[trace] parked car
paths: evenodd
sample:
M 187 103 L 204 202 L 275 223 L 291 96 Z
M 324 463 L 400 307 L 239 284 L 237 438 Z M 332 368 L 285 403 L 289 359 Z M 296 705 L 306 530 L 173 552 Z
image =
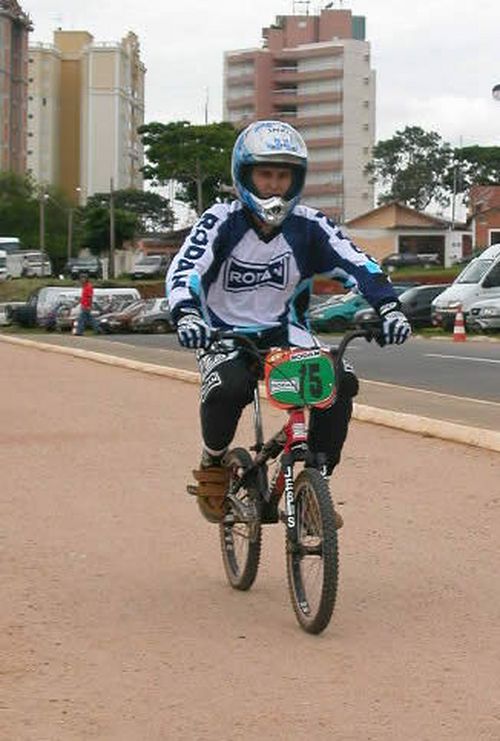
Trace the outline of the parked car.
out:
M 167 333 L 175 331 L 171 318 L 170 311 L 167 298 L 155 299 L 146 300 L 143 311 L 131 319 L 131 329 L 136 332 L 161 333 Z
M 484 250 L 480 256 L 470 261 L 457 277 L 453 283 L 432 302 L 432 321 L 435 326 L 441 326 L 449 329 L 453 327 L 457 310 L 460 306 L 466 320 L 471 305 L 480 300 L 500 297 L 500 243 L 492 245 Z
M 41 277 L 48 277 L 52 276 L 52 266 L 51 262 L 46 255 L 42 256 L 42 252 L 38 251 L 31 252 L 24 252 L 23 265 L 21 275 L 28 278 Z
M 411 287 L 399 294 L 399 299 L 401 303 L 403 311 L 413 327 L 432 326 L 431 311 L 431 306 L 432 300 L 447 288 L 447 284 L 424 284 Z M 354 324 L 361 325 L 372 322 L 378 318 L 377 312 L 372 307 L 368 307 L 357 312 L 354 317 Z
M 143 311 L 147 300 L 141 299 L 131 303 L 119 310 L 104 314 L 98 317 L 98 323 L 101 330 L 105 333 L 127 332 L 131 330 L 131 323 L 133 319 Z
M 311 329 L 316 332 L 332 332 L 337 331 L 342 332 L 350 325 L 356 312 L 361 309 L 369 306 L 368 302 L 358 293 L 350 292 L 346 294 L 337 294 L 330 297 L 318 305 L 310 309 L 308 313 Z
M 362 297 L 360 293 L 350 292 L 349 293 L 330 296 L 327 300 L 309 310 L 309 316 L 311 328 L 316 332 L 342 332 L 354 325 L 354 317 L 358 311 L 371 308 L 367 300 Z M 399 296 L 406 288 L 406 284 L 393 284 L 394 289 Z
M 89 277 L 98 278 L 102 277 L 102 271 L 101 262 L 97 256 L 90 256 L 88 257 L 69 258 L 64 269 L 64 274 L 68 277 L 74 279 L 79 279 L 83 274 L 87 274 Z
M 2 302 L 0 305 L 0 326 L 6 326 L 11 325 L 12 321 L 13 310 L 18 306 L 24 305 L 24 302 Z
M 79 299 L 81 294 L 81 288 L 77 286 L 47 286 L 36 289 L 30 294 L 27 301 L 12 308 L 12 321 L 23 326 L 45 326 L 53 321 L 54 307 L 67 299 Z M 135 288 L 95 288 L 94 293 L 94 305 L 97 311 L 101 313 L 105 308 L 109 311 L 108 307 L 113 306 L 115 301 L 130 301 L 140 299 L 140 292 Z
M 388 268 L 417 267 L 422 267 L 441 266 L 441 260 L 439 255 L 431 253 L 420 253 L 403 252 L 399 253 L 392 253 L 381 260 L 381 265 L 384 269 Z
M 133 279 L 160 278 L 164 277 L 167 271 L 169 262 L 165 255 L 147 255 L 136 262 L 130 273 L 130 277 Z
M 469 308 L 466 321 L 466 326 L 469 331 L 478 331 L 486 333 L 490 331 L 500 331 L 500 297 L 485 299 L 473 303 Z

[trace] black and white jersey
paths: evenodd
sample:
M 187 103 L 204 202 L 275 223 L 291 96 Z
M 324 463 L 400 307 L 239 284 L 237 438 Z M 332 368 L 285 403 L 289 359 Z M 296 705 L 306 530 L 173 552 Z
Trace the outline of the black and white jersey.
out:
M 398 300 L 393 288 L 377 263 L 353 244 L 333 221 L 317 210 L 303 205 L 296 206 L 280 227 L 267 237 L 260 234 L 254 225 L 251 217 L 238 200 L 228 204 L 216 204 L 205 212 L 193 228 L 170 266 L 166 281 L 167 294 L 173 320 L 193 308 L 202 314 L 211 326 L 219 328 L 234 328 L 256 331 L 289 325 L 307 327 L 305 316 L 314 276 L 327 276 L 355 286 L 374 308 Z

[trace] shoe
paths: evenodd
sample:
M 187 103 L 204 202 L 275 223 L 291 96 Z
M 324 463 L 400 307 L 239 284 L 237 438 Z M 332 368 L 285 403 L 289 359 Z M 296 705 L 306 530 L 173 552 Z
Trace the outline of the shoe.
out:
M 202 453 L 199 469 L 193 471 L 193 476 L 198 483 L 196 487 L 188 484 L 188 493 L 196 495 L 198 506 L 203 516 L 211 523 L 220 523 L 223 519 L 225 513 L 224 500 L 230 475 L 229 469 L 225 468 L 223 460 L 225 451 L 216 457 L 204 449 Z

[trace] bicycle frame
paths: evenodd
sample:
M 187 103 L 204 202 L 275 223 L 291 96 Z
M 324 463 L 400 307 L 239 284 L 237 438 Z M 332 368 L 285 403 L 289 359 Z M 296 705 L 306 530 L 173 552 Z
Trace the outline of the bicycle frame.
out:
M 253 413 L 255 444 L 249 448 L 255 452 L 252 464 L 243 474 L 241 478 L 231 482 L 227 496 L 235 512 L 245 522 L 250 522 L 254 516 L 236 496 L 239 490 L 252 479 L 256 482 L 259 495 L 264 501 L 269 503 L 273 497 L 279 498 L 284 492 L 284 507 L 281 518 L 287 528 L 287 534 L 292 544 L 297 544 L 297 529 L 294 492 L 294 467 L 297 462 L 304 462 L 319 469 L 322 474 L 326 476 L 326 454 L 316 453 L 313 460 L 307 444 L 307 432 L 305 407 L 297 407 L 287 410 L 288 420 L 279 431 L 265 442 L 264 437 L 260 393 L 258 384 L 254 390 Z M 334 360 L 338 371 L 346 346 L 357 337 L 372 338 L 374 333 L 366 330 L 356 330 L 345 335 L 337 349 Z M 279 458 L 279 471 L 269 487 L 267 473 L 267 462 Z M 250 346 L 250 341 L 245 337 L 245 344 Z M 225 336 L 234 338 L 238 336 L 228 334 Z

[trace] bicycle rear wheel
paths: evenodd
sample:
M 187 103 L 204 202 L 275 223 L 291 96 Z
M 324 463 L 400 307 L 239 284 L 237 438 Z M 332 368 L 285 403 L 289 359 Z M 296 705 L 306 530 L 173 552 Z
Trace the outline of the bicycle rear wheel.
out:
M 295 614 L 300 625 L 306 632 L 317 634 L 326 628 L 332 616 L 336 598 L 338 582 L 338 543 L 334 510 L 327 483 L 318 470 L 306 467 L 298 476 L 294 485 L 297 529 L 297 544 L 293 543 L 287 538 L 287 576 L 290 595 Z
M 235 522 L 231 523 L 221 523 L 220 528 L 220 541 L 224 567 L 229 583 L 233 588 L 244 591 L 249 589 L 254 582 L 257 575 L 260 559 L 262 534 L 260 522 L 257 518 L 254 523 Z M 227 453 L 225 457 L 226 464 L 231 472 L 231 482 L 235 477 L 239 477 L 252 465 L 252 459 L 248 451 L 242 448 L 236 448 Z M 251 486 L 240 488 L 237 496 L 244 503 L 251 501 L 256 501 L 258 494 Z

